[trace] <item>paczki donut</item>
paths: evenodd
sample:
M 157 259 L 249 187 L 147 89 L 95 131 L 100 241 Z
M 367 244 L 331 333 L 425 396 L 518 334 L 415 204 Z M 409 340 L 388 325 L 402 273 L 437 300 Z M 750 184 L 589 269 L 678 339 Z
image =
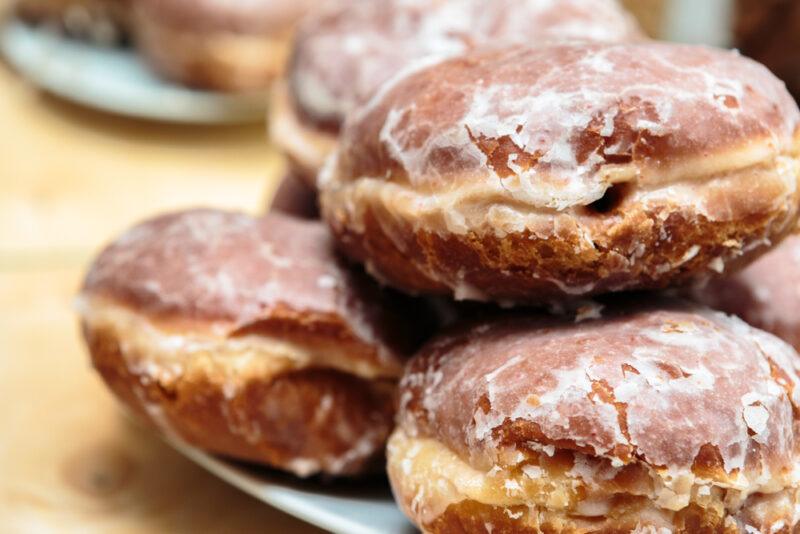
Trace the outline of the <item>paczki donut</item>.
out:
M 298 20 L 317 3 L 310 0 L 233 0 L 224 2 L 219 0 L 137 0 L 133 2 L 134 32 L 138 48 L 147 61 L 165 77 L 192 87 L 230 92 L 263 90 L 283 72 L 293 31 Z
M 517 47 L 472 53 L 425 68 L 388 84 L 350 118 L 341 136 L 338 150 L 319 178 L 322 212 L 347 253 L 389 284 L 410 292 L 449 294 L 461 299 L 538 303 L 543 300 L 672 285 L 744 264 L 778 241 L 794 226 L 797 217 L 800 138 L 800 112 L 783 85 L 766 68 L 733 52 L 689 45 L 642 43 L 566 45 L 535 49 Z
M 708 283 L 692 288 L 691 293 L 693 298 L 712 307 L 738 316 L 750 324 L 774 334 L 800 350 L 800 235 L 793 234 L 772 250 L 741 271 L 728 277 L 711 279 Z
M 273 93 L 270 114 L 271 137 L 312 185 L 325 159 L 335 146 L 338 132 L 345 117 L 386 81 L 416 61 L 455 55 L 478 46 L 516 43 L 533 44 L 570 40 L 617 42 L 643 38 L 634 20 L 615 0 L 400 0 L 347 0 L 316 11 L 303 20 L 294 41 L 286 84 L 276 84 Z
M 393 423 L 395 389 L 405 358 L 425 330 L 425 313 L 417 306 L 413 315 L 407 314 L 404 302 L 384 293 L 362 274 L 347 271 L 334 256 L 330 237 L 322 224 L 273 214 L 257 219 L 241 214 L 209 210 L 194 210 L 159 217 L 135 226 L 102 252 L 89 270 L 80 299 L 81 321 L 94 366 L 121 402 L 168 434 L 209 451 L 290 471 L 302 477 L 315 474 L 354 475 L 375 468 Z
M 413 359 L 401 384 L 398 426 L 389 441 L 387 457 L 390 479 L 398 502 L 414 523 L 427 533 L 730 533 L 796 533 L 800 506 L 799 435 L 800 382 L 797 353 L 782 341 L 720 312 L 679 301 L 664 300 L 641 306 L 628 304 L 603 310 L 602 317 L 576 323 L 572 319 L 513 317 L 472 324 L 433 340 Z

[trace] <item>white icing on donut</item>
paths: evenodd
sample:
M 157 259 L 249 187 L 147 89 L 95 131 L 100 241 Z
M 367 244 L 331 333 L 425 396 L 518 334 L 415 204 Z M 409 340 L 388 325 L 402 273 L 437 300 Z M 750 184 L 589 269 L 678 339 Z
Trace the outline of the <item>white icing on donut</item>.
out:
M 613 42 L 641 38 L 635 22 L 614 0 L 498 0 L 394 0 L 379 2 L 368 0 L 349 0 L 309 18 L 302 24 L 296 44 L 290 77 L 296 103 L 305 115 L 337 124 L 359 104 L 363 102 L 384 82 L 411 63 L 423 58 L 443 58 L 458 54 L 477 46 L 515 43 L 540 44 L 557 41 L 579 40 Z

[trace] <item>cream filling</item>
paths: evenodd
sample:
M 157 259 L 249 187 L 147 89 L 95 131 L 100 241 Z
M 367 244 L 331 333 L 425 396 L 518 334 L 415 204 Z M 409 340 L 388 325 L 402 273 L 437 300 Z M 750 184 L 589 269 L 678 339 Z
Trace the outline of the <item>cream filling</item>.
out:
M 588 467 L 587 457 L 576 453 L 575 467 L 563 474 L 554 474 L 541 467 L 532 465 L 515 465 L 513 469 L 496 466 L 487 472 L 474 468 L 440 442 L 433 439 L 412 437 L 399 428 L 389 440 L 387 454 L 390 477 L 400 501 L 421 525 L 429 524 L 445 511 L 450 505 L 469 500 L 500 507 L 522 506 L 559 513 L 576 519 L 605 516 L 612 508 L 612 495 L 591 489 L 614 477 L 617 468 L 598 470 Z M 652 501 L 652 508 L 648 513 L 670 525 L 671 514 L 693 503 L 703 506 L 718 502 L 731 514 L 735 514 L 749 495 L 756 493 L 771 494 L 800 485 L 800 465 L 791 472 L 775 476 L 768 473 L 757 473 L 750 477 L 741 474 L 734 484 L 698 478 L 689 470 L 648 470 L 655 490 L 642 494 Z M 588 498 L 576 501 L 579 488 L 586 489 Z M 723 500 L 723 489 L 728 491 Z
M 226 335 L 231 327 L 229 323 L 217 323 L 203 329 L 195 328 L 176 333 L 163 330 L 156 323 L 126 307 L 97 298 L 83 297 L 78 300 L 77 307 L 87 327 L 92 330 L 101 329 L 109 331 L 120 341 L 120 348 L 128 366 L 135 373 L 168 383 L 188 373 L 199 372 L 219 381 L 227 395 L 233 396 L 236 390 L 250 378 L 264 379 L 287 372 L 313 367 L 334 369 L 369 380 L 381 378 L 395 378 L 399 371 L 361 358 L 354 358 L 346 351 L 332 344 L 323 349 L 306 347 L 301 344 L 270 336 L 252 335 L 230 338 Z
M 584 224 L 576 211 L 599 198 L 596 194 L 561 210 L 548 207 L 548 196 L 531 197 L 509 190 L 507 180 L 464 180 L 455 187 L 451 184 L 419 188 L 411 184 L 391 182 L 382 177 L 362 177 L 341 182 L 336 174 L 336 158 L 331 158 L 320 175 L 319 182 L 324 210 L 331 213 L 344 212 L 350 216 L 354 230 L 363 232 L 366 207 L 375 206 L 415 229 L 442 234 L 464 235 L 470 233 L 480 235 L 493 234 L 499 237 L 528 231 L 542 238 L 558 235 L 563 228 L 581 232 L 590 247 L 594 238 L 592 231 L 596 225 Z M 741 189 L 745 183 L 749 189 L 755 173 L 763 181 L 776 183 L 784 193 L 773 200 L 770 209 L 776 209 L 788 204 L 796 193 L 800 176 L 800 161 L 792 155 L 771 156 L 767 165 L 756 157 L 765 155 L 753 147 L 749 151 L 710 158 L 702 158 L 667 170 L 647 169 L 646 180 L 636 180 L 642 169 L 633 165 L 608 165 L 600 172 L 606 183 L 602 191 L 615 184 L 629 181 L 636 184 L 629 200 L 645 204 L 652 202 L 671 203 L 678 208 L 689 208 L 711 220 L 733 220 L 736 214 L 709 204 L 707 185 L 718 185 L 722 188 Z

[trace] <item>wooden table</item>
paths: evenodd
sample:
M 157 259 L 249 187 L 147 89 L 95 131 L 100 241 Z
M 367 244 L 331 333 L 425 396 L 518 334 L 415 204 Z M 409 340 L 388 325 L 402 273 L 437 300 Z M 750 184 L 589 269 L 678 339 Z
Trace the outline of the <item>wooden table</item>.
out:
M 79 532 L 83 533 L 174 532 L 315 532 L 311 528 L 216 480 L 125 417 L 89 366 L 70 305 L 86 265 L 98 247 L 132 223 L 160 211 L 204 204 L 258 212 L 274 186 L 283 162 L 266 144 L 264 126 L 204 128 L 137 122 L 80 109 L 37 92 L 0 65 L 0 333 L 0 532 Z

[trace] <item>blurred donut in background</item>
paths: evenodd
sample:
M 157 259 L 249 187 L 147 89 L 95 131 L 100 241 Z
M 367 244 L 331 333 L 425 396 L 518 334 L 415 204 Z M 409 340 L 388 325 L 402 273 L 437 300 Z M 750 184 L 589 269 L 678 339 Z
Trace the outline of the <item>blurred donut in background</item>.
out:
M 125 39 L 128 33 L 130 20 L 129 14 L 130 0 L 17 0 L 14 5 L 16 13 L 19 17 L 31 23 L 53 25 L 73 36 L 89 39 L 98 43 L 107 45 L 116 44 Z
M 792 0 L 736 0 L 735 30 L 735 44 L 742 53 L 757 60 L 765 65 L 786 82 L 789 89 L 796 98 L 800 98 L 800 2 Z
M 274 213 L 258 219 L 232 212 L 205 209 L 166 214 L 138 224 L 102 251 L 89 270 L 79 301 L 82 325 L 93 364 L 114 394 L 128 407 L 165 434 L 214 453 L 279 468 L 303 477 L 318 474 L 346 476 L 379 470 L 386 439 L 393 426 L 395 388 L 405 362 L 431 328 L 425 306 L 380 288 L 361 272 L 348 269 L 336 256 L 328 231 L 320 222 L 301 220 Z
M 134 36 L 140 51 L 144 57 L 159 73 L 172 80 L 192 87 L 231 92 L 255 91 L 264 89 L 283 72 L 292 33 L 297 21 L 311 8 L 318 4 L 312 0 L 234 0 L 223 2 L 216 0 L 137 0 L 133 7 Z
M 618 42 L 643 38 L 635 20 L 614 0 L 445 0 L 348 0 L 311 14 L 301 24 L 295 37 L 286 84 L 275 87 L 271 104 L 271 138 L 286 154 L 299 173 L 313 185 L 318 171 L 335 145 L 338 132 L 346 116 L 387 80 L 418 60 L 433 60 L 458 54 L 479 46 L 497 46 L 517 43 L 532 45 L 571 40 Z

